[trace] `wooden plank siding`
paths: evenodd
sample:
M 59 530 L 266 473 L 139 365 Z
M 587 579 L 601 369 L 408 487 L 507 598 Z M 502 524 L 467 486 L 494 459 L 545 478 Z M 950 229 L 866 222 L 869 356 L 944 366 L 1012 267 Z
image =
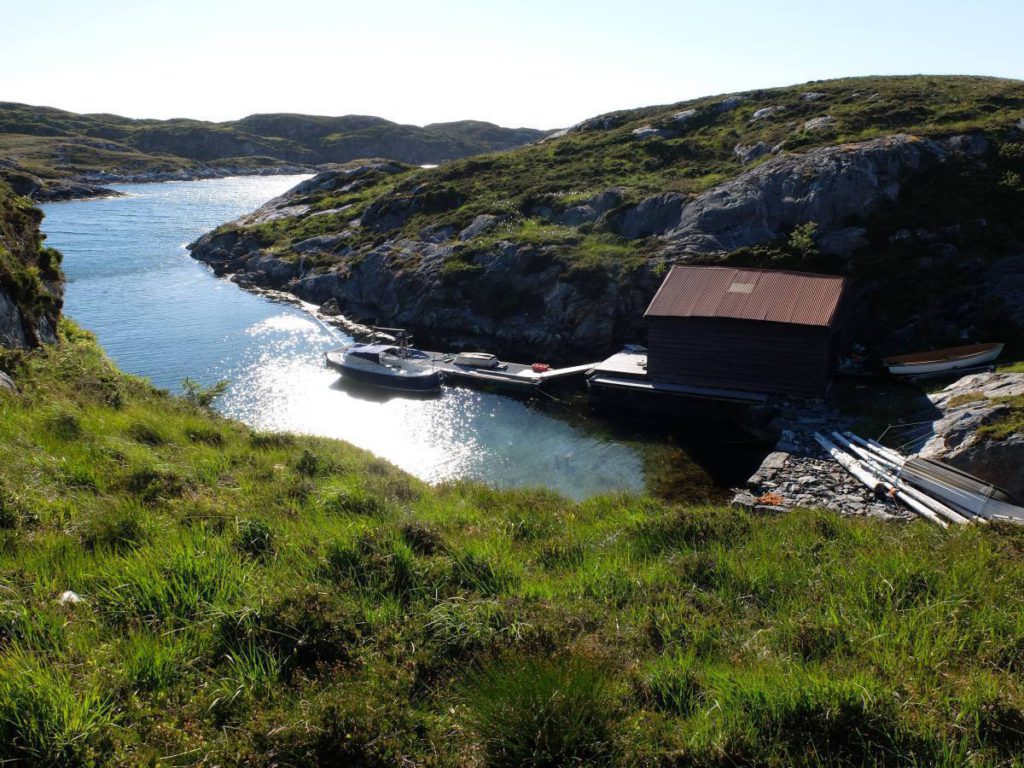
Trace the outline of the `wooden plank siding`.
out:
M 823 397 L 827 391 L 841 344 L 834 329 L 822 326 L 800 325 L 726 318 L 679 317 L 650 317 L 649 322 L 648 357 L 648 375 L 653 379 L 687 385 L 809 397 Z

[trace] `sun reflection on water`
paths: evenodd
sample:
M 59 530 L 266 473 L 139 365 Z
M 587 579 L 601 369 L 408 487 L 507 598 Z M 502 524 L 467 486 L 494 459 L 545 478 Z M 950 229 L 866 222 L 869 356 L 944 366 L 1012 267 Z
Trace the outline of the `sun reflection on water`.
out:
M 107 351 L 124 370 L 152 379 L 156 385 L 175 391 L 186 376 L 208 383 L 227 378 L 232 383 L 220 407 L 227 414 L 260 429 L 293 431 L 343 439 L 372 452 L 431 483 L 467 477 L 497 486 L 547 486 L 579 499 L 605 491 L 643 488 L 643 468 L 641 455 L 628 444 L 589 433 L 540 409 L 501 395 L 446 388 L 438 398 L 415 399 L 347 389 L 323 362 L 322 353 L 340 342 L 302 308 L 246 293 L 190 258 L 181 244 L 251 209 L 300 180 L 275 177 L 252 177 L 121 187 L 130 196 L 45 205 L 48 243 L 64 251 L 68 283 L 66 311 L 96 334 Z

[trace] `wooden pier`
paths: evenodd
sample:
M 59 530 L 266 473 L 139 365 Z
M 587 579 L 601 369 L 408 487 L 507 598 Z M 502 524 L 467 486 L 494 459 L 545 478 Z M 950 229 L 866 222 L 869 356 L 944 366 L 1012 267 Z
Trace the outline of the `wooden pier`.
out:
M 626 404 L 636 401 L 636 395 L 661 396 L 677 396 L 745 405 L 765 403 L 767 395 L 724 388 L 694 386 L 652 379 L 648 376 L 646 352 L 622 351 L 591 367 L 593 371 L 587 379 L 592 400 Z
M 499 367 L 494 368 L 460 365 L 455 362 L 458 355 L 451 353 L 426 351 L 435 368 L 443 373 L 445 384 L 459 385 L 505 392 L 512 394 L 528 395 L 535 394 L 538 389 L 560 383 L 570 382 L 577 377 L 582 379 L 597 363 L 589 363 L 563 368 L 553 368 L 543 371 L 534 371 L 531 365 L 512 362 L 501 362 Z

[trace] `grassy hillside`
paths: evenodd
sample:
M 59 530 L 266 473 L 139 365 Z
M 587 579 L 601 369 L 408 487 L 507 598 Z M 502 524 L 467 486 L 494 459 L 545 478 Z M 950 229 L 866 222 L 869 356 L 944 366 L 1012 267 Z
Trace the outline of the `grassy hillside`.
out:
M 275 166 L 286 163 L 312 166 L 378 156 L 416 164 L 435 163 L 479 153 L 508 149 L 542 137 L 544 132 L 531 129 L 509 129 L 473 120 L 420 127 L 397 124 L 380 118 L 361 116 L 328 117 L 285 114 L 263 114 L 221 123 L 185 119 L 139 120 L 104 114 L 81 115 L 49 108 L 0 101 L 0 157 L 9 162 L 5 169 L 0 163 L 0 173 L 30 175 L 45 180 L 100 173 L 127 175 L 193 170 L 204 164 L 238 168 Z
M 1019 765 L 1024 743 L 1024 535 L 992 525 L 941 531 L 922 524 L 894 525 L 809 512 L 762 518 L 727 509 L 675 506 L 640 497 L 607 497 L 576 504 L 544 491 L 503 492 L 460 484 L 431 489 L 357 449 L 328 440 L 256 433 L 114 370 L 87 334 L 65 323 L 60 344 L 28 354 L 6 353 L 0 365 L 13 373 L 21 392 L 0 396 L 0 758 L 26 765 L 554 765 L 559 764 L 694 765 Z
M 1024 116 L 1024 82 L 978 77 L 907 77 L 861 78 L 813 82 L 791 87 L 704 98 L 670 105 L 618 112 L 589 119 L 560 136 L 515 151 L 449 163 L 439 170 L 414 171 L 396 180 L 391 192 L 397 198 L 425 185 L 463 202 L 444 212 L 431 211 L 409 219 L 401 232 L 411 235 L 427 225 L 467 226 L 477 214 L 488 213 L 512 217 L 500 234 L 510 239 L 587 242 L 587 233 L 570 226 L 546 226 L 552 215 L 612 187 L 622 190 L 625 203 L 635 203 L 651 195 L 672 192 L 695 195 L 749 168 L 733 150 L 758 144 L 798 151 L 898 133 L 937 136 L 983 131 L 1010 138 Z M 354 201 L 353 219 L 369 201 L 326 193 L 317 208 L 334 208 Z M 679 136 L 640 138 L 633 132 L 644 127 L 677 132 Z M 828 116 L 834 120 L 823 128 L 805 129 L 807 121 Z M 696 113 L 681 122 L 673 117 L 691 110 Z M 779 111 L 754 119 L 756 112 L 773 108 Z

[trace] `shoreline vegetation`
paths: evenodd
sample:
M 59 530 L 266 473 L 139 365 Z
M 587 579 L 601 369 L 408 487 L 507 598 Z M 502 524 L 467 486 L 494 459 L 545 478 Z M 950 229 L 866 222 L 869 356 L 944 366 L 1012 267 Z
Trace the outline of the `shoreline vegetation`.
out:
M 330 440 L 254 431 L 115 369 L 89 334 L 63 320 L 59 343 L 28 352 L 6 352 L 2 361 L 20 390 L 0 395 L 0 757 L 30 765 L 151 764 L 166 759 L 183 764 L 308 765 L 347 761 L 357 765 L 762 764 L 1013 765 L 1024 748 L 1021 671 L 1024 660 L 1024 530 L 993 525 L 939 531 L 923 523 L 895 524 L 805 510 L 767 518 L 731 509 L 670 504 L 643 496 L 606 496 L 575 504 L 545 490 L 500 492 L 466 482 L 430 488 L 364 452 Z

